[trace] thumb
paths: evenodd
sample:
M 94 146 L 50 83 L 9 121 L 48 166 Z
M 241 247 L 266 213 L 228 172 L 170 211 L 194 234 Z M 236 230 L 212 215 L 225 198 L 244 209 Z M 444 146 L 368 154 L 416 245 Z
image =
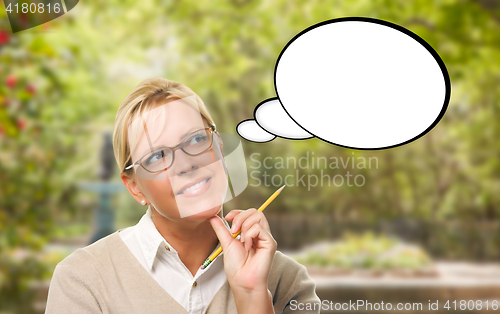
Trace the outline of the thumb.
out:
M 209 221 L 217 236 L 221 244 L 223 250 L 227 250 L 226 249 L 234 239 L 227 228 L 226 227 L 219 216 L 215 216 L 211 218 L 210 217 Z

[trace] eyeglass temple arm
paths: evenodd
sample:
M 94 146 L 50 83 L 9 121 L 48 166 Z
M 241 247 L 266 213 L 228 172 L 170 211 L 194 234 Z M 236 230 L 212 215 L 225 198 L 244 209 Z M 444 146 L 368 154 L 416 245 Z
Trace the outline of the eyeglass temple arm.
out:
M 129 166 L 124 169 L 125 170 L 127 170 L 133 167 L 138 164 L 139 161 L 136 161 L 136 162 Z

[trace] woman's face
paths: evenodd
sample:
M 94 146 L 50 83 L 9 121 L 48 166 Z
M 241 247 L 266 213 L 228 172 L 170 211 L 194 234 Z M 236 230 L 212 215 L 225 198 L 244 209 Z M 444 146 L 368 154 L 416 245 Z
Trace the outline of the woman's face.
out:
M 180 149 L 175 150 L 173 163 L 168 169 L 155 173 L 146 172 L 140 165 L 134 166 L 135 178 L 138 188 L 152 206 L 163 216 L 170 219 L 183 218 L 191 220 L 204 220 L 214 216 L 219 212 L 227 192 L 227 176 L 223 166 L 222 145 L 217 134 L 214 134 L 211 148 L 196 156 L 189 155 Z M 129 142 L 133 162 L 154 150 L 160 147 L 173 147 L 184 141 L 184 143 L 195 143 L 203 139 L 198 133 L 197 137 L 188 136 L 194 132 L 208 127 L 207 122 L 197 110 L 182 100 L 178 99 L 154 107 L 132 122 L 129 132 Z M 152 156 L 152 160 L 159 160 L 164 155 L 160 153 Z M 145 162 L 147 156 L 140 161 Z

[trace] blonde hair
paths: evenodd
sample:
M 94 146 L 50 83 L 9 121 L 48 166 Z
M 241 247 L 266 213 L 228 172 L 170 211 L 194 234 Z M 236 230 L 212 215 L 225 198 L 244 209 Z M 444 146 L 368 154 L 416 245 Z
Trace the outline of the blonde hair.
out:
M 210 126 L 215 128 L 215 124 L 204 104 L 200 97 L 189 88 L 180 83 L 162 78 L 150 78 L 141 82 L 128 94 L 120 105 L 117 112 L 114 125 L 113 136 L 113 147 L 115 158 L 121 173 L 124 173 L 127 177 L 133 176 L 133 170 L 132 168 L 124 172 L 124 169 L 131 164 L 131 150 L 129 146 L 128 135 L 128 128 L 135 117 L 150 109 L 156 105 L 165 103 L 165 101 L 173 99 L 182 99 L 197 109 Z

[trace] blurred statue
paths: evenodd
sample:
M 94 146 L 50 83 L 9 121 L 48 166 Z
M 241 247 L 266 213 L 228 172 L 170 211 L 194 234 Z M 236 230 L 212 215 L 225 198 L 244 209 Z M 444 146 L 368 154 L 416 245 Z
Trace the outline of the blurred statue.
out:
M 115 160 L 114 157 L 112 141 L 112 137 L 110 132 L 105 132 L 103 138 L 105 139 L 101 148 L 100 155 L 101 166 L 98 172 L 98 177 L 104 181 L 108 181 L 111 177 L 113 173 Z
M 112 233 L 115 231 L 114 224 L 114 212 L 111 205 L 112 195 L 124 190 L 125 189 L 122 183 L 111 183 L 107 182 L 112 177 L 115 164 L 112 141 L 112 137 L 110 132 L 105 132 L 103 135 L 103 143 L 99 153 L 100 159 L 100 166 L 97 174 L 102 182 L 90 183 L 84 183 L 80 185 L 83 189 L 95 192 L 99 195 L 99 203 L 95 213 L 95 229 L 94 233 L 91 237 L 89 244 L 90 244 Z

